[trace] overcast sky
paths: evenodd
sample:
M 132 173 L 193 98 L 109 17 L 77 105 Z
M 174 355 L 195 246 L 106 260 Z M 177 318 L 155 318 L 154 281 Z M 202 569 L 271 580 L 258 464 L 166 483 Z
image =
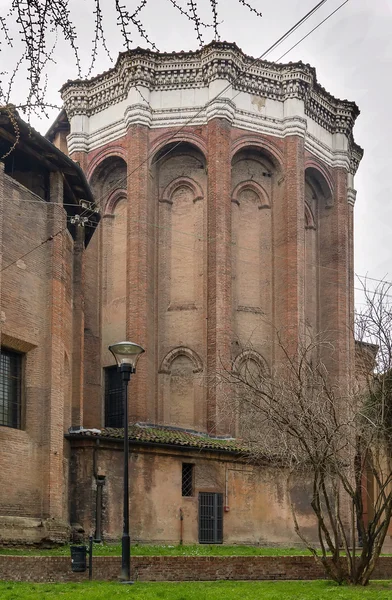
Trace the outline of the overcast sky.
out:
M 333 95 L 355 101 L 361 110 L 354 130 L 355 140 L 364 148 L 365 153 L 356 177 L 357 200 L 355 208 L 355 269 L 358 274 L 392 279 L 392 203 L 390 199 L 392 121 L 389 94 L 392 87 L 392 0 L 350 0 L 335 15 L 285 57 L 284 62 L 301 60 L 316 67 L 319 82 Z M 218 4 L 221 39 L 234 42 L 246 53 L 257 57 L 316 4 L 316 0 L 250 0 L 263 14 L 261 20 L 252 14 L 236 0 L 221 0 Z M 167 0 L 149 0 L 140 16 L 151 38 L 161 51 L 175 51 L 196 49 L 198 44 L 192 24 L 178 14 Z M 76 78 L 77 74 L 71 52 L 60 41 L 55 56 L 58 64 L 49 70 L 48 101 L 61 105 L 58 90 L 67 79 Z M 89 60 L 93 27 L 92 14 L 93 0 L 71 0 L 71 7 L 78 30 L 80 51 L 86 73 Z M 343 2 L 343 0 L 328 0 L 324 6 L 267 59 L 276 60 L 306 33 Z M 105 14 L 108 46 L 114 58 L 122 50 L 120 37 L 111 11 Z M 16 105 L 25 99 L 24 77 L 20 77 L 14 88 L 12 100 Z M 33 118 L 31 123 L 44 134 L 57 113 L 52 110 L 49 120 Z M 98 74 L 112 65 L 102 51 L 93 74 Z M 8 70 L 11 54 L 3 48 L 0 55 L 0 70 Z M 209 20 L 209 0 L 199 0 L 203 19 Z M 133 9 L 139 3 L 133 0 L 122 1 Z M 10 1 L 0 0 L 1 15 Z M 212 31 L 203 34 L 205 43 L 212 39 Z M 146 44 L 135 35 L 135 46 Z M 102 0 L 106 7 L 114 4 L 114 0 Z M 185 8 L 186 0 L 177 0 Z M 14 40 L 18 37 L 15 25 Z

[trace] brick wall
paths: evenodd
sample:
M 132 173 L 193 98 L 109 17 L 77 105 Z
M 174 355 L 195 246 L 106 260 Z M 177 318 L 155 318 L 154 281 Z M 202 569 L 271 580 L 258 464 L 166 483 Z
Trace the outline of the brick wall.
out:
M 213 384 L 218 370 L 241 358 L 240 352 L 249 342 L 270 367 L 279 356 L 272 328 L 289 331 L 294 351 L 304 334 L 304 322 L 308 320 L 315 334 L 326 329 L 334 331 L 337 352 L 328 362 L 338 359 L 339 373 L 348 376 L 351 339 L 348 281 L 349 258 L 352 254 L 352 221 L 348 219 L 345 171 L 335 172 L 306 152 L 302 132 L 279 139 L 234 128 L 228 119 L 212 118 L 204 127 L 187 127 L 173 137 L 173 128 L 150 129 L 143 125 L 130 124 L 126 135 L 80 158 L 105 215 L 86 255 L 86 273 L 84 425 L 102 427 L 103 367 L 114 363 L 106 347 L 124 333 L 132 340 L 146 347 L 130 387 L 130 420 L 182 426 L 201 431 L 236 434 L 236 424 L 227 402 L 227 389 Z M 161 493 L 176 497 L 170 470 L 157 453 L 140 472 L 143 486 L 156 492 L 155 500 L 140 501 L 144 522 L 141 537 L 148 541 L 158 534 L 154 522 L 162 518 Z M 76 521 L 92 528 L 92 514 L 87 515 L 78 496 L 88 495 L 87 506 L 94 502 L 95 490 L 90 471 L 80 467 L 89 453 L 79 453 L 72 473 L 73 507 L 81 506 Z M 305 176 L 316 181 L 314 248 L 305 261 Z M 127 201 L 126 223 L 116 226 L 120 205 L 114 202 L 119 195 Z M 256 520 L 255 516 L 235 531 L 236 541 L 244 539 Z M 112 469 L 105 465 L 107 480 L 104 495 L 116 489 Z M 281 522 L 267 535 L 287 538 L 291 534 Z M 180 179 L 192 181 L 201 193 L 193 194 L 184 184 L 180 190 L 174 186 Z M 305 275 L 314 294 L 305 306 Z M 109 449 L 104 463 L 117 464 L 116 452 Z M 158 535 L 170 540 L 173 532 L 164 525 Z M 157 468 L 163 468 L 164 481 L 158 489 Z M 278 494 L 272 503 L 278 515 L 282 504 Z M 114 533 L 120 525 L 113 519 L 107 532 Z M 246 500 L 245 485 L 239 486 L 243 504 Z M 225 484 L 220 481 L 215 490 L 222 492 Z M 275 472 L 270 478 L 278 484 Z
M 69 232 L 65 230 L 66 214 L 62 205 L 62 186 L 51 185 L 52 201 L 47 203 L 9 176 L 1 173 L 4 199 L 3 222 L 3 267 L 11 265 L 2 272 L 1 301 L 1 344 L 23 354 L 22 377 L 22 429 L 0 426 L 0 463 L 2 467 L 2 485 L 0 491 L 0 539 L 34 542 L 46 537 L 62 540 L 68 535 L 67 456 L 64 450 L 68 443 L 64 441 L 64 432 L 70 425 L 70 381 L 69 364 L 72 358 L 72 262 L 73 242 Z M 52 234 L 54 239 L 42 244 Z
M 271 367 L 279 352 L 274 346 L 271 326 L 289 334 L 294 349 L 304 333 L 304 323 L 309 324 L 312 335 L 329 330 L 336 347 L 336 356 L 326 357 L 338 376 L 346 379 L 351 366 L 352 277 L 347 273 L 352 266 L 352 222 L 349 218 L 347 199 L 347 171 L 331 169 L 304 150 L 304 138 L 300 133 L 279 139 L 234 128 L 227 119 L 213 118 L 204 127 L 189 127 L 173 138 L 173 128 L 150 129 L 141 125 L 130 125 L 127 135 L 85 155 L 83 165 L 95 191 L 97 179 L 108 160 L 123 162 L 124 173 L 119 183 L 113 173 L 101 181 L 98 194 L 104 213 L 121 187 L 128 200 L 128 221 L 117 241 L 127 256 L 127 291 L 124 299 L 124 266 L 117 260 L 109 271 L 105 267 L 109 240 L 105 237 L 94 240 L 95 252 L 88 250 L 86 270 L 89 292 L 102 276 L 99 302 L 86 301 L 86 371 L 89 375 L 85 390 L 91 400 L 86 407 L 86 425 L 101 426 L 102 383 L 98 370 L 113 361 L 107 352 L 107 340 L 114 341 L 119 332 L 117 324 L 125 306 L 128 336 L 144 346 L 147 351 L 132 382 L 131 420 L 176 424 L 223 433 L 235 433 L 225 402 L 225 391 L 211 384 L 197 394 L 193 391 L 195 410 L 177 423 L 170 415 L 171 373 L 158 373 L 164 359 L 175 347 L 184 347 L 200 355 L 202 367 L 195 380 L 204 378 L 213 383 L 217 370 L 237 357 L 243 345 L 251 342 Z M 186 176 L 200 187 L 202 200 L 190 209 L 182 222 L 175 209 L 179 199 L 162 197 L 164 190 Z M 305 263 L 305 177 L 314 180 L 316 193 L 314 212 L 314 250 Z M 101 365 L 97 361 L 97 344 L 89 337 L 95 327 L 89 325 L 102 310 L 105 338 L 102 342 Z M 119 311 L 104 299 L 116 277 L 121 283 L 112 293 L 122 303 Z M 305 302 L 305 272 L 313 297 Z M 248 183 L 254 186 L 253 191 L 236 192 L 236 188 Z M 100 332 L 94 331 L 94 340 L 98 341 Z M 183 360 L 185 384 L 187 363 Z M 250 208 L 253 201 L 257 206 L 252 214 Z M 103 218 L 102 231 L 108 229 Z M 122 277 L 114 276 L 120 268 Z M 189 384 L 187 395 L 193 395 Z
M 162 557 L 131 557 L 131 578 L 137 581 L 204 581 L 227 580 L 313 580 L 326 578 L 324 570 L 312 557 L 302 556 L 266 557 Z M 71 557 L 44 557 L 0 556 L 0 576 L 2 580 L 40 582 L 74 582 L 88 580 L 88 573 L 71 573 Z M 115 580 L 119 577 L 121 565 L 121 557 L 94 557 L 93 562 L 93 578 L 97 580 Z M 380 557 L 373 579 L 392 579 L 392 557 Z

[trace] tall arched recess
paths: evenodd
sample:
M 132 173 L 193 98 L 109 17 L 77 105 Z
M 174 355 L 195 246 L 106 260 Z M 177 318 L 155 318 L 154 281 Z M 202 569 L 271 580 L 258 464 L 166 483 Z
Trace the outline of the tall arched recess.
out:
M 271 356 L 270 332 L 273 315 L 272 280 L 272 213 L 274 201 L 273 197 L 276 184 L 276 169 L 272 161 L 263 150 L 256 147 L 247 147 L 238 151 L 234 156 L 232 162 L 232 192 L 231 196 L 232 216 L 233 329 L 234 341 L 238 341 L 243 346 L 249 342 L 270 360 Z
M 323 174 L 315 168 L 310 167 L 305 170 L 305 246 L 304 250 L 305 256 L 305 323 L 308 336 L 313 338 L 328 328 L 328 288 L 331 283 L 331 278 L 328 269 L 332 266 L 330 262 L 334 249 L 330 247 L 330 234 L 329 229 L 332 222 L 329 217 L 333 203 L 333 197 L 331 188 Z
M 94 415 L 103 415 L 101 392 L 96 391 L 101 389 L 103 373 L 101 368 L 113 364 L 113 359 L 107 349 L 109 344 L 116 340 L 126 339 L 126 277 L 126 238 L 127 216 L 126 185 L 127 167 L 125 161 L 120 156 L 109 156 L 97 165 L 91 174 L 89 182 L 97 203 L 101 209 L 102 218 L 97 231 L 87 249 L 85 275 L 86 284 L 85 305 L 85 339 L 86 369 L 85 384 L 86 390 L 85 397 L 89 399 L 84 408 L 93 414 L 87 405 L 97 404 Z M 101 297 L 101 306 L 97 305 Z M 94 424 L 102 426 L 103 422 Z M 99 392 L 99 399 L 95 398 Z
M 237 407 L 236 422 L 236 435 L 240 437 L 246 437 L 252 429 L 254 422 L 254 414 L 248 402 L 247 391 L 247 384 L 253 388 L 261 389 L 263 384 L 263 380 L 269 371 L 269 367 L 263 356 L 251 348 L 242 351 L 233 362 L 232 369 L 233 375 L 238 377 L 238 382 L 244 382 L 238 384 L 235 390 Z
M 157 358 L 158 366 L 172 348 L 181 347 L 193 348 L 205 363 L 206 309 L 206 243 L 207 173 L 205 155 L 195 146 L 186 142 L 178 143 L 174 145 L 165 146 L 153 160 L 151 170 L 157 210 L 156 244 L 157 250 Z M 175 364 L 176 376 L 181 382 L 181 373 L 188 373 L 189 377 L 193 377 L 186 355 L 182 355 Z M 165 377 L 162 372 L 158 376 L 158 411 L 159 419 L 163 418 L 162 396 Z M 194 426 L 198 428 L 206 428 L 206 410 L 194 412 Z M 200 407 L 205 406 L 205 390 L 198 399 Z M 186 427 L 193 427 L 188 417 Z
M 198 430 L 205 428 L 205 403 L 203 399 L 204 387 L 202 383 L 203 364 L 198 354 L 189 348 L 185 347 L 178 347 L 172 349 L 164 358 L 160 367 L 159 372 L 161 378 L 160 393 L 160 406 L 161 410 L 160 421 L 165 424 Z

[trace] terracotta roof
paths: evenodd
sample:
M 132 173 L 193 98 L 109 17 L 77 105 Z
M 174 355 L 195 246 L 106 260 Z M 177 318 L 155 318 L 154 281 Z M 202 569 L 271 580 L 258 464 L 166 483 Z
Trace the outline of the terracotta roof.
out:
M 129 440 L 134 442 L 147 443 L 152 443 L 186 447 L 191 448 L 210 449 L 236 453 L 249 451 L 244 443 L 240 440 L 232 438 L 222 438 L 210 436 L 206 434 L 168 427 L 143 425 L 136 424 L 129 426 Z M 83 429 L 70 432 L 67 436 L 68 438 L 81 437 L 93 437 L 115 439 L 123 439 L 124 432 L 123 428 L 105 428 L 103 429 Z

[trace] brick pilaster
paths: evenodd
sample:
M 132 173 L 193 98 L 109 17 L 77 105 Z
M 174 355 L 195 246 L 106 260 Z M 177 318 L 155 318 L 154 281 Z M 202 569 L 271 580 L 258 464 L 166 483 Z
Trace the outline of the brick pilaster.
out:
M 88 156 L 87 152 L 77 151 L 79 152 L 73 152 L 70 156 L 70 158 L 80 166 L 84 172 L 85 173 L 87 173 L 88 161 Z
M 81 426 L 84 424 L 83 405 L 84 375 L 83 361 L 84 355 L 84 250 L 84 243 L 85 231 L 83 226 L 76 226 L 76 237 L 74 242 L 73 265 L 73 309 L 72 313 L 73 317 L 72 327 L 73 335 L 72 378 L 72 426 Z
M 53 235 L 53 239 L 46 243 L 50 245 L 48 250 L 48 293 L 49 323 L 47 344 L 48 350 L 47 356 L 48 398 L 45 420 L 46 458 L 46 466 L 43 466 L 43 475 L 48 491 L 44 495 L 47 517 L 61 519 L 63 515 L 63 453 L 64 437 L 63 424 L 64 402 L 64 338 L 65 334 L 64 325 L 65 296 L 64 277 L 65 239 L 66 231 L 59 233 L 66 225 L 65 212 L 60 203 L 49 203 L 47 213 L 48 235 Z
M 275 325 L 282 335 L 285 344 L 291 352 L 295 352 L 298 341 L 302 339 L 304 324 L 304 285 L 305 265 L 304 242 L 304 181 L 305 177 L 304 166 L 304 138 L 297 135 L 285 137 L 285 180 L 279 184 L 283 187 L 276 196 L 275 217 L 275 242 L 274 246 L 275 258 Z
M 126 295 L 126 328 L 128 340 L 140 344 L 146 350 L 146 354 L 140 359 L 137 373 L 132 377 L 129 392 L 129 413 L 131 422 L 154 420 L 155 414 L 154 383 L 155 379 L 154 328 L 155 324 L 154 315 L 154 268 L 155 258 L 154 245 L 155 229 L 147 224 L 154 223 L 155 217 L 153 203 L 148 194 L 148 127 L 144 125 L 131 124 L 127 133 L 127 149 L 128 153 L 127 168 L 128 213 L 127 224 L 127 272 L 123 276 L 127 278 Z
M 321 323 L 321 332 L 327 336 L 332 345 L 333 349 L 330 353 L 328 365 L 330 373 L 343 384 L 347 385 L 349 374 L 350 360 L 354 361 L 353 350 L 353 333 L 352 329 L 353 323 L 349 320 L 353 318 L 353 294 L 352 290 L 353 280 L 353 260 L 352 237 L 350 233 L 350 222 L 349 207 L 347 199 L 347 171 L 343 168 L 336 168 L 334 172 L 334 193 L 333 206 L 325 210 L 329 212 L 325 219 L 325 224 L 321 230 L 320 253 L 321 272 L 320 283 Z
M 3 248 L 3 234 L 4 204 L 4 163 L 0 161 L 0 248 Z M 2 298 L 3 300 L 2 289 L 2 276 L 3 260 L 2 262 L 3 254 L 3 250 L 0 253 L 0 347 L 2 341 L 1 336 L 3 325 L 2 313 L 3 305 Z
M 231 203 L 230 199 L 231 187 L 231 126 L 228 120 L 221 118 L 215 118 L 209 121 L 207 129 L 208 143 L 208 216 L 207 220 L 208 240 L 207 263 L 207 314 L 208 318 L 207 337 L 207 423 L 208 431 L 214 433 L 229 433 L 228 421 L 225 417 L 225 390 L 215 386 L 217 370 L 230 368 L 230 352 L 232 321 L 231 269 Z

